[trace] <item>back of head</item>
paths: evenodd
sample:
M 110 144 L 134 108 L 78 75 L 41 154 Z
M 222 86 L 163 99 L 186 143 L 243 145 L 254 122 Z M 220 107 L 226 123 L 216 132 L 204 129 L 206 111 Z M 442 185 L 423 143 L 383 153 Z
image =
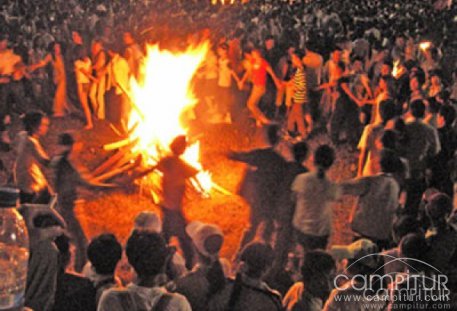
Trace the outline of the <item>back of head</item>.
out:
M 176 155 L 182 155 L 185 151 L 187 147 L 187 139 L 185 135 L 181 135 L 174 138 L 174 139 L 170 145 L 170 150 Z
M 322 145 L 317 148 L 314 154 L 314 163 L 316 167 L 320 170 L 326 171 L 327 170 L 332 166 L 335 160 L 335 153 L 334 149 L 327 145 Z
M 72 135 L 68 133 L 62 133 L 64 134 L 60 134 L 58 138 L 58 144 L 64 146 L 72 146 L 74 143 L 74 139 Z
M 381 139 L 381 141 L 383 148 L 388 149 L 394 150 L 396 149 L 397 139 L 397 135 L 395 131 L 391 130 L 386 130 L 383 135 Z
M 97 274 L 106 275 L 113 274 L 116 268 L 117 264 L 120 260 L 122 255 L 122 247 L 121 245 L 113 234 L 102 234 L 91 241 L 89 245 L 87 250 L 87 254 L 88 258 Z
M 425 105 L 422 100 L 416 100 L 412 102 L 410 107 L 413 117 L 420 119 L 424 118 L 425 114 Z
M 22 120 L 24 127 L 25 131 L 30 135 L 34 133 L 39 127 L 43 118 L 46 116 L 41 112 L 35 111 L 37 112 L 29 112 L 25 114 L 22 118 Z
M 453 202 L 451 198 L 447 194 L 441 193 L 436 193 L 430 198 L 428 203 L 426 206 L 426 210 L 427 214 L 434 223 L 445 222 L 450 215 L 453 209 Z
M 380 163 L 382 172 L 387 173 L 398 173 L 402 171 L 403 164 L 399 157 L 398 157 L 394 151 L 387 149 L 386 149 L 381 152 L 381 156 Z
M 307 280 L 313 279 L 316 276 L 326 275 L 331 274 L 332 270 L 336 269 L 336 264 L 334 258 L 328 253 L 322 250 L 312 250 L 305 253 L 301 270 L 302 277 L 306 285 Z
M 309 150 L 308 144 L 305 142 L 299 142 L 295 144 L 294 144 L 292 148 L 293 155 L 296 162 L 300 163 L 306 160 L 308 156 Z
M 272 264 L 274 258 L 273 255 L 273 249 L 268 244 L 258 242 L 254 242 L 245 246 L 241 252 L 240 261 L 245 263 L 247 267 L 246 273 L 249 277 L 256 278 L 261 278 L 262 276 Z
M 408 215 L 403 215 L 405 216 L 401 216 L 393 222 L 393 227 L 392 227 L 394 239 L 397 243 L 400 242 L 403 237 L 411 233 L 419 233 L 420 231 L 420 227 L 418 222 L 416 218 L 412 216 Z
M 426 240 L 423 234 L 417 233 L 410 233 L 403 237 L 400 242 L 400 250 L 401 256 L 411 259 L 409 262 L 412 266 L 419 267 L 423 265 L 417 265 L 417 260 L 423 260 L 429 248 L 427 244 Z
M 390 120 L 394 118 L 396 114 L 396 108 L 394 102 L 391 100 L 385 100 L 380 103 L 380 108 L 379 106 L 380 112 L 380 114 L 383 121 L 385 123 Z
M 162 272 L 168 256 L 168 249 L 164 239 L 157 233 L 134 231 L 128 240 L 126 247 L 126 254 L 129 262 L 133 267 L 139 277 L 145 277 L 154 276 Z

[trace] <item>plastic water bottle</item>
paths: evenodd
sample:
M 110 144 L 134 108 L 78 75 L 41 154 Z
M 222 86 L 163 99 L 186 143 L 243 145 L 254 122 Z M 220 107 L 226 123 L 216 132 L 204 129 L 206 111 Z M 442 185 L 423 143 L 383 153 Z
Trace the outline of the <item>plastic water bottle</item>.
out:
M 28 261 L 29 255 L 29 244 L 28 235 L 25 223 L 22 217 L 16 210 L 19 194 L 18 189 L 6 188 L 0 188 L 0 311 L 11 311 L 22 310 L 24 303 Z

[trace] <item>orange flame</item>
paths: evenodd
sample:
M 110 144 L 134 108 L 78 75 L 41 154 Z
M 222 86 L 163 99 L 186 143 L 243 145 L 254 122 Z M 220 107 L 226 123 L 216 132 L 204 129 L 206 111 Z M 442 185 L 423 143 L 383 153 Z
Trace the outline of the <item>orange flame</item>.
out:
M 132 78 L 131 83 L 131 93 L 136 109 L 131 112 L 129 120 L 129 128 L 135 128 L 130 138 L 139 140 L 135 151 L 141 153 L 150 165 L 154 165 L 165 153 L 169 152 L 169 145 L 176 136 L 186 134 L 188 130 L 188 121 L 194 118 L 193 113 L 193 108 L 198 101 L 192 91 L 192 80 L 194 75 L 203 62 L 209 49 L 209 43 L 206 42 L 197 46 L 190 46 L 185 52 L 173 52 L 166 50 L 161 50 L 157 45 L 147 46 L 147 53 L 142 67 L 143 81 L 139 82 Z M 200 145 L 197 141 L 189 147 L 183 156 L 184 160 L 200 171 L 196 178 L 204 191 L 208 192 L 212 186 L 211 175 L 203 169 L 200 162 Z

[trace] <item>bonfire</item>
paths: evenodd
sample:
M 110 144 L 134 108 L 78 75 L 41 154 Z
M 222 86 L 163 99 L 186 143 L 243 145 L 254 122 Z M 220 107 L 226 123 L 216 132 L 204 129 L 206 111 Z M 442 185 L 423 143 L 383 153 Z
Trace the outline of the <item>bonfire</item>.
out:
M 111 179 L 120 175 L 128 175 L 128 181 L 139 183 L 141 191 L 146 191 L 152 195 L 153 199 L 157 202 L 160 197 L 160 172 L 150 170 L 157 164 L 159 160 L 170 152 L 169 145 L 174 138 L 180 135 L 188 135 L 190 122 L 195 118 L 193 110 L 198 101 L 193 91 L 193 84 L 194 76 L 203 63 L 210 47 L 208 42 L 190 46 L 184 51 L 176 52 L 162 49 L 157 45 L 147 45 L 147 53 L 141 68 L 141 81 L 131 78 L 129 96 L 132 105 L 129 120 L 127 137 L 119 141 L 104 146 L 105 150 L 115 150 L 116 152 L 92 173 L 100 180 Z M 212 182 L 210 173 L 202 168 L 200 157 L 200 143 L 197 139 L 190 137 L 190 144 L 183 156 L 183 160 L 200 171 L 195 179 L 191 181 L 194 189 L 202 195 L 207 196 L 213 188 L 225 193 L 224 189 Z

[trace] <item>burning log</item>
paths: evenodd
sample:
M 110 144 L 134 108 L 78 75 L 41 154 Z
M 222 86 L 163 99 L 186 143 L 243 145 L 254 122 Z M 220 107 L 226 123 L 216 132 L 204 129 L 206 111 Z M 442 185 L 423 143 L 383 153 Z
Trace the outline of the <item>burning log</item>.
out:
M 127 172 L 134 170 L 134 169 L 139 167 L 142 161 L 142 158 L 140 154 L 134 161 L 127 164 L 118 168 L 112 170 L 106 173 L 96 177 L 93 180 L 97 182 L 103 182 L 108 180 L 112 178 Z
M 118 167 L 128 161 L 135 157 L 131 154 L 131 151 L 134 145 L 135 141 L 133 141 L 126 145 L 121 149 L 118 150 L 114 155 L 109 158 L 95 169 L 92 173 L 95 176 L 105 172 L 117 165 Z

